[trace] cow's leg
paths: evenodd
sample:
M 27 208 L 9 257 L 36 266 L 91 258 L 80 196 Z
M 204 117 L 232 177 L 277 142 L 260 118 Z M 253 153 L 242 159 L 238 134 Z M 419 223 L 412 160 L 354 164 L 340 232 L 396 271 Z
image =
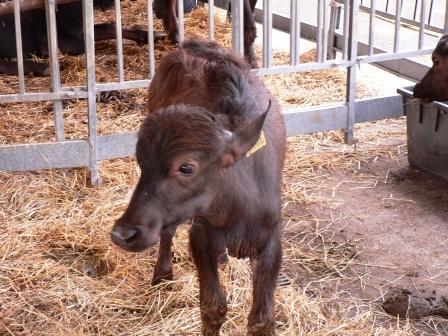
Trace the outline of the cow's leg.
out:
M 278 274 L 281 267 L 281 243 L 278 234 L 271 239 L 259 256 L 250 259 L 253 273 L 253 305 L 249 316 L 248 325 L 248 335 L 253 336 L 268 336 L 275 335 L 274 295 Z
M 196 223 L 191 227 L 190 234 L 190 242 L 193 259 L 197 269 L 200 288 L 200 306 L 203 328 L 203 335 L 208 336 L 218 336 L 221 326 L 225 320 L 227 311 L 226 298 L 225 293 L 220 284 L 218 274 L 218 258 L 223 249 L 219 245 L 219 233 L 215 232 L 214 229 L 201 224 Z
M 176 9 L 177 0 L 166 0 L 167 2 L 166 10 L 165 14 L 163 18 L 163 24 L 165 29 L 168 33 L 168 35 L 171 41 L 175 44 L 179 42 L 179 28 L 177 20 Z
M 40 63 L 29 61 L 24 61 L 24 74 L 34 76 L 47 76 L 50 74 L 49 63 Z M 0 74 L 11 75 L 17 75 L 18 73 L 17 62 L 0 61 Z
M 95 27 L 95 41 L 99 41 L 112 39 L 116 39 L 116 32 L 115 23 L 104 23 L 100 24 L 95 24 L 94 29 Z M 147 44 L 148 42 L 148 33 L 146 30 L 138 28 L 122 28 L 122 38 L 130 40 L 140 43 Z M 154 36 L 157 38 L 157 35 Z
M 84 54 L 85 50 L 84 37 L 83 39 L 82 34 L 78 34 L 81 36 L 66 35 L 58 37 L 58 46 L 60 50 L 66 54 L 71 55 L 80 55 Z
M 162 229 L 161 233 L 161 237 L 159 247 L 159 252 L 157 261 L 154 270 L 152 281 L 152 285 L 156 285 L 165 280 L 173 280 L 172 263 L 172 240 L 176 230 L 176 226 L 173 226 Z
M 254 50 L 253 44 L 256 38 L 256 33 L 257 33 L 255 21 L 252 6 L 255 7 L 255 1 L 249 2 L 249 0 L 245 0 L 244 3 L 244 50 L 245 58 L 247 62 L 253 69 L 258 67 Z

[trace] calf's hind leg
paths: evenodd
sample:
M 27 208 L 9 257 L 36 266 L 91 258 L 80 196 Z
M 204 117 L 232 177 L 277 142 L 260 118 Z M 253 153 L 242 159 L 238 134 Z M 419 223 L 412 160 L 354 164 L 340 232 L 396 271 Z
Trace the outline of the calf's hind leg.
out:
M 200 287 L 200 306 L 203 329 L 203 335 L 208 336 L 218 336 L 221 327 L 225 320 L 227 311 L 226 298 L 225 293 L 220 284 L 218 274 L 218 258 L 223 249 L 218 246 L 219 234 L 207 226 L 196 223 L 192 225 L 190 232 L 190 241 L 192 256 L 198 272 L 199 283 Z
M 275 335 L 274 295 L 278 274 L 281 267 L 281 255 L 282 255 L 280 238 L 277 233 L 268 243 L 260 255 L 251 259 L 251 265 L 253 273 L 253 303 L 248 322 L 248 335 L 253 336 L 268 336 Z

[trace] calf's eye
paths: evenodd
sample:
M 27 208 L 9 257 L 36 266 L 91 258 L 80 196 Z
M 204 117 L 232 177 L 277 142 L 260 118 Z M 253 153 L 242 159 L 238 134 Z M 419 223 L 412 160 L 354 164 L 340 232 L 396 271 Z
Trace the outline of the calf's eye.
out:
M 193 165 L 188 163 L 183 163 L 179 168 L 179 172 L 184 175 L 189 175 L 193 174 L 194 170 L 194 166 Z

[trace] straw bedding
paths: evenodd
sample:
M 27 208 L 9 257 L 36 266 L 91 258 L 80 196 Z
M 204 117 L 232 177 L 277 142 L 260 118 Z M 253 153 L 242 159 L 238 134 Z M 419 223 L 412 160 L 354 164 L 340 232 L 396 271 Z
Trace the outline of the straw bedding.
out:
M 0 335 L 200 335 L 197 278 L 188 250 L 187 225 L 181 226 L 174 241 L 174 281 L 151 288 L 150 283 L 157 249 L 138 254 L 126 253 L 110 244 L 109 231 L 126 206 L 139 175 L 134 158 L 100 162 L 101 186 L 92 188 L 88 186 L 86 170 L 80 169 L 19 173 L 0 173 L 0 260 Z M 279 335 L 420 335 L 414 324 L 387 319 L 375 302 L 365 302 L 338 289 L 335 285 L 341 279 L 356 282 L 359 276 L 351 271 L 352 263 L 362 251 L 361 244 L 355 241 L 336 241 L 330 218 L 309 218 L 299 210 L 316 201 L 314 191 L 321 187 L 315 171 L 349 169 L 353 163 L 398 150 L 376 144 L 377 135 L 361 129 L 359 135 L 366 146 L 355 151 L 341 143 L 340 133 L 334 132 L 289 138 L 284 183 L 284 273 L 291 284 L 278 289 L 276 293 L 276 315 Z M 316 105 L 323 102 L 343 100 L 344 73 L 332 70 L 265 79 L 284 105 Z M 2 127 L 1 143 L 48 141 L 53 139 L 51 103 L 5 104 L 0 119 Z M 228 320 L 223 327 L 222 335 L 243 335 L 251 303 L 251 276 L 247 261 L 230 258 L 229 263 L 221 267 L 222 280 L 227 290 L 229 309 Z M 145 90 L 130 90 L 108 103 L 98 103 L 99 134 L 136 130 L 145 114 Z M 68 102 L 64 108 L 65 128 L 69 139 L 86 135 L 86 102 L 81 100 Z M 127 78 L 143 78 L 147 66 L 144 48 L 126 42 L 125 49 Z M 102 81 L 109 81 L 115 75 L 110 65 L 115 65 L 112 43 L 102 43 L 97 46 L 97 77 Z M 84 58 L 61 56 L 63 82 L 72 85 L 84 82 Z M 207 24 L 205 9 L 200 9 L 186 16 L 187 32 L 199 34 Z M 130 12 L 123 18 L 125 23 L 144 22 L 138 1 L 123 1 L 123 7 Z M 229 26 L 220 14 L 216 19 L 217 40 L 229 45 Z M 16 78 L 2 76 L 0 80 L 1 93 L 15 88 Z M 35 91 L 49 84 L 48 79 L 31 78 L 26 81 Z M 174 47 L 165 41 L 157 44 L 157 58 Z M 275 62 L 285 62 L 285 55 L 275 54 Z M 304 62 L 314 57 L 311 53 L 304 56 Z M 293 226 L 306 223 L 299 232 Z M 361 93 L 369 92 L 367 88 L 360 87 Z M 397 130 L 403 125 L 398 120 Z

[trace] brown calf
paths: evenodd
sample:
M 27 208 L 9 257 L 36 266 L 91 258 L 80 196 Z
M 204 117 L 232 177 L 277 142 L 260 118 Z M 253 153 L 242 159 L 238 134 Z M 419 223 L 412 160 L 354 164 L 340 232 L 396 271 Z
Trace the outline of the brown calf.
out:
M 443 101 L 448 101 L 448 33 L 441 38 L 432 54 L 432 59 L 433 65 L 421 81 L 421 82 L 415 85 L 413 95 L 417 98 L 428 101 L 432 101 L 436 100 Z
M 188 219 L 194 218 L 190 233 L 190 243 L 193 259 L 197 268 L 200 287 L 200 304 L 204 335 L 217 335 L 226 315 L 226 297 L 218 277 L 218 260 L 227 247 L 229 255 L 240 258 L 250 258 L 253 275 L 253 305 L 249 316 L 248 331 L 250 335 L 273 335 L 275 329 L 273 296 L 281 261 L 281 175 L 285 150 L 285 128 L 279 105 L 257 77 L 250 74 L 249 68 L 241 59 L 211 42 L 191 40 L 184 43 L 182 47 L 164 57 L 150 87 L 149 115 L 141 126 L 136 151 L 137 160 L 141 168 L 141 176 L 126 212 L 114 225 L 111 236 L 114 243 L 129 251 L 141 251 L 161 240 L 160 252 L 154 276 L 155 280 L 171 277 L 171 239 L 177 225 Z

